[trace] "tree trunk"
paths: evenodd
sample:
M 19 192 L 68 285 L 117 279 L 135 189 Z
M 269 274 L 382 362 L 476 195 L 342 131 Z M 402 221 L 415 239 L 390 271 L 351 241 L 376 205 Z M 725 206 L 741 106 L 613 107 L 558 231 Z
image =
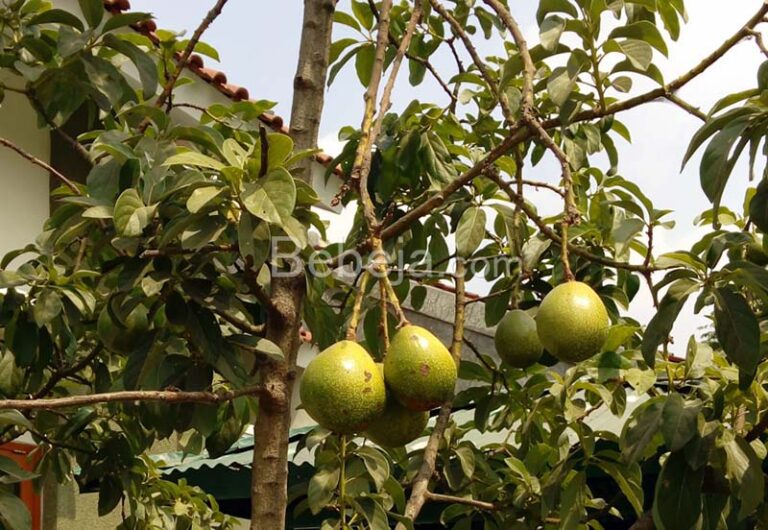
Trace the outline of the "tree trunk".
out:
M 304 277 L 273 279 L 271 298 L 275 308 L 269 315 L 266 337 L 279 346 L 285 355 L 285 362 L 271 361 L 261 368 L 262 384 L 271 393 L 260 400 L 259 414 L 254 427 L 254 446 L 252 476 L 252 507 L 251 530 L 280 530 L 284 528 L 287 499 L 288 470 L 287 465 L 288 440 L 291 421 L 291 401 L 298 348 L 300 344 L 299 329 L 301 322 L 301 307 L 304 294 Z
M 294 80 L 294 90 L 291 115 L 290 134 L 294 141 L 297 149 L 308 149 L 316 147 L 323 108 L 333 21 L 336 0 L 305 0 L 302 32 L 298 64 Z M 311 185 L 311 168 L 312 158 L 306 158 L 302 167 L 302 178 Z
M 293 278 L 272 278 L 271 297 L 274 308 L 268 316 L 266 337 L 281 348 L 285 357 L 284 363 L 270 362 L 261 369 L 262 383 L 271 394 L 260 400 L 259 416 L 254 426 L 254 448 L 252 478 L 252 501 L 251 530 L 283 530 L 285 526 L 288 478 L 287 459 L 289 433 L 291 421 L 291 399 L 293 390 L 298 349 L 300 345 L 299 330 L 301 323 L 301 310 L 305 293 L 305 277 L 301 275 Z M 305 0 L 304 13 L 300 51 L 295 79 L 290 131 L 297 150 L 316 148 L 320 122 L 323 107 L 333 20 L 336 0 Z M 311 158 L 307 158 L 300 178 L 311 184 Z

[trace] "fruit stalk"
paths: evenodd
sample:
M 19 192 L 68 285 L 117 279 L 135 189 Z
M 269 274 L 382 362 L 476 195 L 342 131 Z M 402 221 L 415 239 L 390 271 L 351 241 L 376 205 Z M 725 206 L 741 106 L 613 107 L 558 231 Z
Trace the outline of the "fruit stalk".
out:
M 359 287 L 356 293 L 352 312 L 346 334 L 347 340 L 355 341 L 357 328 L 359 324 L 359 319 L 362 307 L 362 304 L 370 275 L 368 271 L 364 271 L 362 274 Z M 350 288 L 354 288 L 354 284 L 353 286 Z

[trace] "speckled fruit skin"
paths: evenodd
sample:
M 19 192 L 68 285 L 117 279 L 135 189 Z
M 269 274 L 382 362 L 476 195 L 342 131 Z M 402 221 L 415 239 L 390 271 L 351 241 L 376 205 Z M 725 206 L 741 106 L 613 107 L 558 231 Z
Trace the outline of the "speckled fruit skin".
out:
M 450 353 L 440 340 L 427 330 L 418 326 L 408 325 L 400 329 L 393 337 L 384 364 L 384 374 L 387 385 L 397 400 L 409 409 L 417 411 L 427 411 L 441 404 L 452 396 L 457 378 L 457 368 Z
M 389 448 L 401 447 L 419 437 L 426 427 L 429 417 L 429 413 L 425 411 L 413 411 L 403 406 L 392 396 L 388 394 L 386 407 L 383 413 L 372 422 L 364 434 L 372 441 L 382 447 Z
M 591 287 L 584 283 L 572 281 L 559 285 L 546 295 L 535 318 L 539 337 L 544 348 L 557 359 L 567 362 L 581 362 L 599 353 L 606 338 L 609 326 L 609 317 L 603 302 Z
M 363 347 L 351 341 L 345 340 L 332 345 L 319 354 L 309 364 L 305 370 L 300 383 L 300 398 L 307 413 L 322 427 L 341 434 L 351 434 L 365 430 L 373 419 L 380 415 L 384 410 L 386 402 L 386 391 L 383 378 L 374 361 Z
M 504 363 L 516 368 L 525 368 L 537 363 L 543 352 L 543 348 L 538 335 L 536 322 L 527 312 L 520 310 L 513 310 L 507 312 L 498 325 L 494 336 L 496 351 Z

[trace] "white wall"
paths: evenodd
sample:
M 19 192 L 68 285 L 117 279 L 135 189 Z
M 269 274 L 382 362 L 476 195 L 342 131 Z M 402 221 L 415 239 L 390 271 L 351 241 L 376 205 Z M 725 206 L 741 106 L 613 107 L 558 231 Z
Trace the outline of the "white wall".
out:
M 34 165 L 8 148 L 0 147 L 0 255 L 4 255 L 9 251 L 23 247 L 32 242 L 42 230 L 43 224 L 49 215 L 49 176 L 46 171 Z M 23 149 L 46 162 L 50 161 L 50 138 L 47 130 L 38 129 L 36 114 L 24 96 L 6 91 L 6 96 L 0 107 L 0 136 L 10 140 Z M 23 86 L 19 80 L 7 80 L 10 86 Z

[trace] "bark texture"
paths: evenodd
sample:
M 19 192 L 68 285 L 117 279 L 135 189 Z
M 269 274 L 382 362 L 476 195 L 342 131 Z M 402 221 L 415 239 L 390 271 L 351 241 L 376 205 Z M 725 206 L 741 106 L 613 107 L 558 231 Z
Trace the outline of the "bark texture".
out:
M 251 530 L 283 530 L 285 526 L 288 478 L 287 459 L 289 433 L 291 421 L 291 400 L 294 384 L 297 355 L 300 344 L 299 334 L 302 306 L 305 294 L 305 277 L 301 275 L 293 278 L 273 278 L 270 293 L 272 307 L 267 320 L 266 337 L 280 347 L 285 357 L 284 362 L 271 362 L 261 368 L 262 384 L 269 395 L 261 399 L 259 416 L 254 427 L 254 449 L 252 479 L 252 507 Z M 301 43 L 295 80 L 290 130 L 296 150 L 316 148 L 324 101 L 335 0 L 305 0 Z M 311 158 L 306 158 L 301 178 L 311 184 Z
M 304 276 L 294 278 L 273 279 L 271 296 L 275 307 L 269 316 L 266 337 L 281 348 L 285 355 L 284 362 L 270 361 L 261 368 L 262 384 L 269 394 L 261 398 L 258 418 L 254 426 L 254 446 L 252 476 L 252 507 L 251 530 L 282 530 L 285 526 L 288 476 L 287 461 L 288 443 L 291 420 L 291 403 L 297 354 L 300 343 L 299 332 L 301 321 L 301 308 L 304 295 Z
M 305 0 L 302 33 L 300 47 L 300 56 L 294 80 L 294 90 L 291 115 L 290 134 L 299 149 L 316 148 L 323 108 L 333 22 L 336 0 Z M 311 184 L 311 169 L 312 157 L 303 160 L 301 177 L 307 182 Z

